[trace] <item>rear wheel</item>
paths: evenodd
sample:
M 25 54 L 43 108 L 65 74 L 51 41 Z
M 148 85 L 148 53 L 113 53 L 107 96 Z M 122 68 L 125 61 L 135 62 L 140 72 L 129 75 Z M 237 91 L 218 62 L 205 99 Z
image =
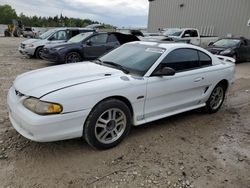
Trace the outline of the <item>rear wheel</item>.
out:
M 125 137 L 128 133 L 131 127 L 131 114 L 129 109 L 126 104 L 119 100 L 115 99 L 109 99 L 98 104 L 93 110 L 90 114 L 86 122 L 84 127 L 84 131 L 83 135 L 88 144 L 96 148 L 101 149 L 108 149 L 113 147 L 119 144 Z
M 7 30 L 5 30 L 4 33 L 5 37 L 11 37 L 11 33 Z
M 206 103 L 206 108 L 209 114 L 210 113 L 214 113 L 218 111 L 223 103 L 225 97 L 226 87 L 222 84 L 218 84 L 214 89 L 211 94 L 207 102 Z
M 65 59 L 65 63 L 73 63 L 80 62 L 82 59 L 79 53 L 75 52 L 71 52 L 67 54 Z

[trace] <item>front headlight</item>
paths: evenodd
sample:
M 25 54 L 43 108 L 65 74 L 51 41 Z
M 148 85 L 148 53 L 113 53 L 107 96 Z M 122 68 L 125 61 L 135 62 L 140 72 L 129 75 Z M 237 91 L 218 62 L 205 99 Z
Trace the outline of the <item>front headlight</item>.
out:
M 226 49 L 228 50 L 225 50 L 219 53 L 222 55 L 227 54 L 229 54 L 233 51 L 230 49 Z
M 35 46 L 32 44 L 25 44 L 27 45 L 25 46 L 30 48 Z
M 25 99 L 23 103 L 24 106 L 31 111 L 37 114 L 42 115 L 58 114 L 62 112 L 63 108 L 60 104 L 56 103 L 54 103 L 42 101 L 36 98 L 31 97 L 26 99 Z

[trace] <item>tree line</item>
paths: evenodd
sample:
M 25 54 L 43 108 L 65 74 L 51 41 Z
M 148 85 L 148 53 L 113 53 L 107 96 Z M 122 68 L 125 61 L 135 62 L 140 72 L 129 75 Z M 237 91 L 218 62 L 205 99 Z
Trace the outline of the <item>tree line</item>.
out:
M 95 24 L 102 24 L 103 28 L 108 28 L 106 29 L 114 28 L 114 26 L 107 24 L 102 23 L 88 19 L 70 18 L 61 14 L 60 16 L 57 15 L 53 17 L 30 16 L 26 16 L 26 15 L 22 13 L 18 16 L 16 12 L 10 5 L 0 5 L 0 24 L 12 24 L 12 20 L 14 19 L 19 20 L 25 25 L 23 26 L 38 27 L 84 27 L 88 25 Z

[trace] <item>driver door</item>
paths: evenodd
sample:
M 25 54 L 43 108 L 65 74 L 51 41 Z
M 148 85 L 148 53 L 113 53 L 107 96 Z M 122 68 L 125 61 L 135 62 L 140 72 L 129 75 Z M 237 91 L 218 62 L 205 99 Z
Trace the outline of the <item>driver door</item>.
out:
M 198 54 L 196 50 L 188 49 L 178 49 L 169 53 L 159 66 L 168 67 L 173 68 L 176 72 L 176 74 L 172 76 L 149 76 L 147 84 L 147 96 L 145 104 L 144 115 L 145 120 L 149 119 L 153 119 L 158 116 L 163 117 L 169 114 L 173 114 L 178 111 L 199 105 L 202 99 L 202 95 L 205 89 L 205 80 L 204 76 L 200 70 L 199 59 Z
M 105 53 L 106 51 L 107 45 L 106 47 L 107 43 L 108 34 L 104 33 L 99 33 L 89 38 L 85 43 L 83 50 L 84 57 L 87 59 L 95 59 L 99 57 Z

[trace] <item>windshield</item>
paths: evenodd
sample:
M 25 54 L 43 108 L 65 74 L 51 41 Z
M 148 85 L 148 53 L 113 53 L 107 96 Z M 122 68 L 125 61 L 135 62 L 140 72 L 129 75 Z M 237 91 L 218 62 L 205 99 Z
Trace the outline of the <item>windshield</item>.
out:
M 164 52 L 166 50 L 161 48 L 148 46 L 144 45 L 126 44 L 114 50 L 99 59 L 103 62 L 112 62 L 119 65 L 123 67 L 131 72 L 141 75 L 144 75 L 148 70 Z
M 169 29 L 163 33 L 163 35 L 168 36 L 180 36 L 183 31 L 182 29 Z
M 85 33 L 82 33 L 77 35 L 73 37 L 69 40 L 68 41 L 68 42 L 73 43 L 78 43 L 82 41 L 92 34 L 94 32 L 89 32 Z
M 239 43 L 240 45 L 240 40 L 234 39 L 222 39 L 218 41 L 213 44 L 213 46 L 220 47 L 224 47 L 229 48 L 237 46 Z
M 56 30 L 52 29 L 50 30 L 49 30 L 44 33 L 37 38 L 41 39 L 45 39 L 48 38 L 51 34 L 55 32 L 55 31 Z

